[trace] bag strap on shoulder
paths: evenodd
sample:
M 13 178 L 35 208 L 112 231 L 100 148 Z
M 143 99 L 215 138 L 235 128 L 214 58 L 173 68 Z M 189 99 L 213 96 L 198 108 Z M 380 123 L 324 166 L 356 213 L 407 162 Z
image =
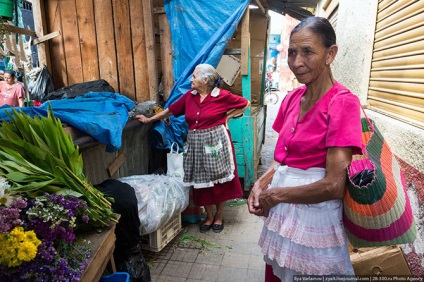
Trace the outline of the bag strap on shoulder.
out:
M 369 125 L 369 126 L 373 133 L 375 130 L 374 131 L 374 126 L 373 124 L 366 114 L 366 113 L 363 107 L 362 106 L 363 105 L 360 105 L 361 107 L 362 113 L 363 111 L 364 116 L 366 119 Z

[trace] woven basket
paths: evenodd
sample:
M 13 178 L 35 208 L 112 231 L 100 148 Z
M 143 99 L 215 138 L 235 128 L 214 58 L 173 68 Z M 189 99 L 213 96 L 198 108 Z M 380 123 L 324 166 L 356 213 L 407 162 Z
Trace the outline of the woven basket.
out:
M 362 141 L 364 148 L 364 155 L 354 155 L 352 162 L 348 169 L 348 185 L 344 200 L 344 209 L 343 220 L 350 243 L 355 247 L 387 246 L 412 242 L 416 239 L 416 227 L 401 168 L 383 137 L 373 122 L 367 118 L 362 118 Z M 373 170 L 373 176 L 371 182 L 363 186 L 356 185 L 352 180 L 353 176 L 366 169 Z

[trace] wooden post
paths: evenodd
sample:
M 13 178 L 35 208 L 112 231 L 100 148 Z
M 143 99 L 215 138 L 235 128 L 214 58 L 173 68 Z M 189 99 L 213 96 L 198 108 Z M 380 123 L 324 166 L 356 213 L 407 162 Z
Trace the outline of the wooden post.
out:
M 164 98 L 166 101 L 170 93 L 174 84 L 173 69 L 173 62 L 172 49 L 171 34 L 167 17 L 165 11 L 159 14 L 160 41 L 161 45 L 161 50 L 162 72 L 163 78 L 162 82 L 163 84 Z
M 250 59 L 250 31 L 249 27 L 250 21 L 250 10 L 248 6 L 241 20 L 241 68 L 242 86 L 242 90 L 243 96 L 251 102 L 251 80 Z M 249 115 L 250 117 L 251 112 L 251 108 L 250 107 L 245 111 L 244 115 Z
M 142 0 L 143 6 L 143 14 L 146 42 L 147 63 L 147 67 L 149 78 L 149 86 L 150 100 L 157 101 L 158 85 L 158 78 L 156 62 L 155 36 L 154 28 L 153 9 L 152 0 Z
M 249 70 L 248 67 L 249 56 L 250 40 L 250 32 L 249 28 L 250 14 L 250 9 L 246 7 L 246 10 L 242 18 L 241 23 L 242 27 L 241 28 L 242 32 L 241 41 L 241 75 L 248 75 Z
M 254 184 L 255 175 L 254 150 L 256 150 L 254 141 L 257 136 L 254 126 L 254 117 L 251 116 L 251 106 L 244 113 L 242 126 L 243 138 L 242 140 L 244 165 L 244 188 L 249 187 Z M 241 22 L 241 66 L 242 88 L 243 97 L 251 101 L 251 69 L 250 46 L 251 42 L 250 33 L 250 8 L 247 7 Z
M 44 36 L 47 32 L 46 27 L 46 21 L 45 11 L 44 0 L 33 0 L 32 3 L 34 23 L 36 36 L 40 37 Z M 45 42 L 37 45 L 39 66 L 41 67 L 45 64 L 50 73 L 52 72 L 51 67 L 49 50 L 49 46 Z

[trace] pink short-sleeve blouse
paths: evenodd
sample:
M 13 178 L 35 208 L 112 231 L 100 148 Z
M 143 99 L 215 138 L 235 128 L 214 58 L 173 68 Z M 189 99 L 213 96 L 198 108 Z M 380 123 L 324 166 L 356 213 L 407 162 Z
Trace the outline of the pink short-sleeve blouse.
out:
M 307 169 L 313 167 L 325 168 L 327 151 L 328 147 L 353 147 L 353 153 L 357 154 L 362 152 L 361 134 L 362 130 L 360 118 L 360 103 L 358 97 L 350 92 L 346 87 L 336 82 L 330 90 L 298 121 L 300 110 L 300 101 L 306 90 L 306 86 L 301 87 L 288 94 L 283 100 L 276 118 L 274 122 L 273 127 L 279 134 L 274 155 L 275 160 L 282 164 L 301 169 Z
M 23 86 L 19 83 L 15 83 L 14 86 L 8 89 L 7 86 L 6 82 L 2 81 L 0 83 L 0 106 L 6 105 L 6 104 L 10 106 L 17 107 L 19 106 L 19 99 L 24 99 L 25 97 L 25 90 Z

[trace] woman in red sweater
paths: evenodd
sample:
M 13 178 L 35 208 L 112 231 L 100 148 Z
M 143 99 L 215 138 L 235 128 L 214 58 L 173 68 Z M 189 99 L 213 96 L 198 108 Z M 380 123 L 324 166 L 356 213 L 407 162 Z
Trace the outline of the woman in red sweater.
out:
M 177 116 L 184 115 L 189 129 L 187 138 L 188 150 L 184 157 L 184 184 L 193 187 L 193 201 L 195 205 L 205 207 L 207 217 L 205 221 L 200 227 L 200 232 L 206 232 L 211 229 L 217 233 L 222 231 L 224 227 L 223 212 L 225 205 L 225 201 L 243 196 L 241 185 L 238 176 L 233 144 L 228 129 L 228 119 L 240 114 L 249 107 L 250 102 L 243 97 L 218 88 L 220 79 L 219 75 L 213 66 L 206 64 L 200 64 L 195 68 L 191 81 L 191 89 L 184 94 L 179 100 L 160 113 L 149 118 L 142 115 L 135 116 L 142 124 L 163 119 L 172 115 Z M 216 209 L 214 214 L 214 205 Z

